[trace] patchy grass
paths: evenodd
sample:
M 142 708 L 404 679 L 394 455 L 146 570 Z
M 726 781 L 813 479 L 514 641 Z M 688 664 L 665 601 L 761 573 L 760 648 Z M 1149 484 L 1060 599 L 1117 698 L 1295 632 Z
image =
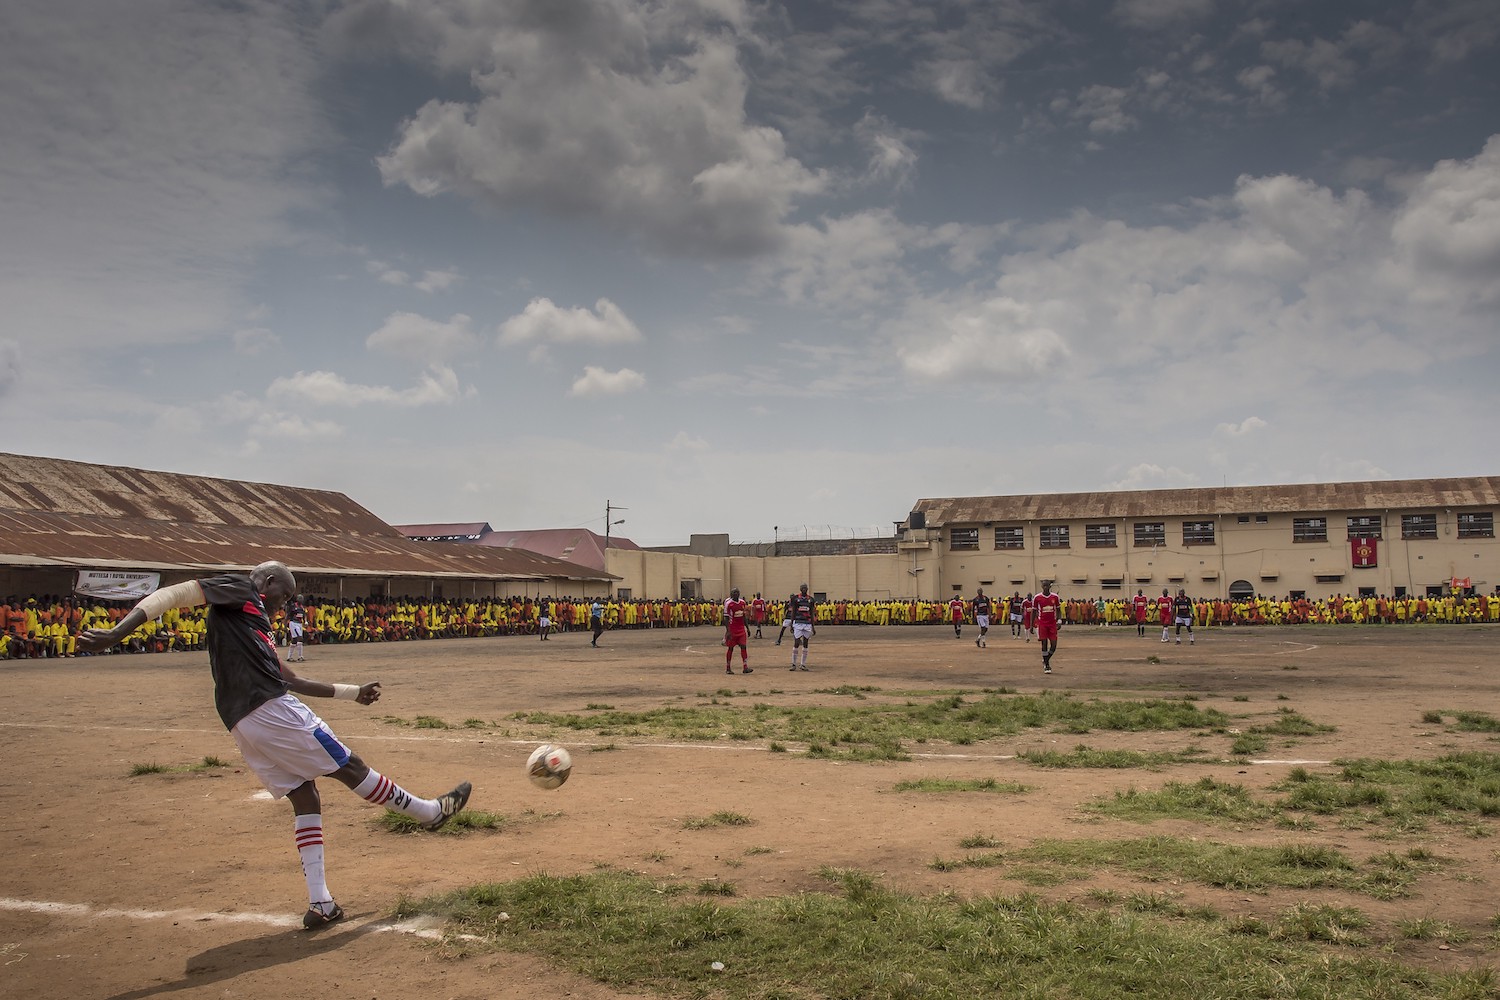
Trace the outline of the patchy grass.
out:
M 1156 791 L 1144 791 L 1133 788 L 1115 792 L 1112 800 L 1086 805 L 1086 809 L 1103 815 L 1142 822 L 1164 819 L 1184 819 L 1209 822 L 1254 823 L 1271 819 L 1277 812 L 1271 806 L 1257 802 L 1242 785 L 1222 783 L 1206 776 L 1193 783 L 1169 782 Z
M 985 792 L 1005 794 L 1018 794 L 1032 791 L 1032 786 L 1011 782 L 1002 782 L 993 778 L 961 779 L 924 778 L 901 781 L 894 785 L 892 790 L 898 792 L 912 791 L 930 793 L 973 792 Z
M 1467 1000 L 1493 996 L 1497 977 L 1487 967 L 1440 973 L 1361 947 L 1365 918 L 1356 910 L 1334 907 L 1295 907 L 1274 921 L 1218 919 L 1210 910 L 1184 910 L 1156 895 L 1094 900 L 1092 905 L 1048 901 L 1031 894 L 919 897 L 887 889 L 875 878 L 857 870 L 825 868 L 820 873 L 831 888 L 781 897 L 741 899 L 681 894 L 680 887 L 616 871 L 567 876 L 536 875 L 513 882 L 482 884 L 426 900 L 401 902 L 397 917 L 432 913 L 478 941 L 450 939 L 449 949 L 472 952 L 496 948 L 536 954 L 618 991 L 677 997 L 792 1000 L 814 996 L 903 1000 L 944 1000 L 956 997 L 1061 997 L 1095 1000 L 1128 996 L 1257 1000 L 1261 998 L 1381 997 L 1390 1000 Z
M 467 809 L 455 815 L 438 831 L 426 831 L 419 821 L 392 810 L 385 810 L 376 823 L 387 832 L 402 834 L 431 833 L 437 835 L 459 835 L 476 830 L 499 830 L 508 821 L 503 814 L 488 811 Z
M 729 826 L 736 826 L 740 827 L 754 825 L 754 820 L 739 813 L 728 811 L 719 811 L 705 817 L 690 817 L 682 820 L 682 828 L 686 830 L 698 830 Z
M 1500 817 L 1500 754 L 1470 751 L 1447 755 L 1429 761 L 1361 759 L 1335 761 L 1340 770 L 1330 775 L 1313 773 L 1302 767 L 1295 768 L 1274 788 L 1283 794 L 1276 804 L 1283 809 L 1323 815 L 1339 814 L 1350 821 L 1385 823 L 1403 831 L 1421 830 L 1430 822 L 1462 826 L 1478 818 Z
M 1017 754 L 1017 758 L 1035 766 L 1047 768 L 1158 769 L 1169 765 L 1205 762 L 1205 753 L 1201 749 L 1191 748 L 1181 751 L 1158 751 L 1104 750 L 1092 748 L 1086 744 L 1078 744 L 1071 753 L 1046 750 L 1024 751 Z

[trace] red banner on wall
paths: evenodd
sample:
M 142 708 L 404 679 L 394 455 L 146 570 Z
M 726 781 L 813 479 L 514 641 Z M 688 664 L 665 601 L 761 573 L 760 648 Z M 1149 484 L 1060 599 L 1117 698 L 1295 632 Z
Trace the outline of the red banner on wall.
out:
M 1355 568 L 1375 568 L 1378 564 L 1378 539 L 1363 537 L 1354 537 L 1349 539 L 1352 565 Z

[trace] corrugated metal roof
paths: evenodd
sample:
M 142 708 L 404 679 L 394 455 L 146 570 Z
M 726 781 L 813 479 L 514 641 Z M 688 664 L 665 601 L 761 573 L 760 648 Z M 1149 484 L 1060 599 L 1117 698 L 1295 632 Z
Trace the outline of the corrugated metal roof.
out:
M 522 579 L 612 580 L 602 571 L 522 550 L 451 543 L 415 543 L 345 495 L 327 491 L 106 466 L 0 453 L 0 558 L 15 566 L 43 560 L 80 567 L 112 566 L 159 569 L 223 569 L 247 567 L 268 559 L 282 560 L 295 571 L 337 574 Z
M 922 499 L 912 509 L 924 514 L 930 526 L 984 522 L 1012 522 L 1101 518 L 1133 518 L 1233 514 L 1346 511 L 1351 512 L 1406 511 L 1500 506 L 1500 477 L 1461 478 L 1226 487 L 1086 493 Z
M 479 537 L 487 534 L 492 530 L 487 522 L 461 523 L 407 524 L 392 526 L 406 537 L 415 539 L 459 537 Z

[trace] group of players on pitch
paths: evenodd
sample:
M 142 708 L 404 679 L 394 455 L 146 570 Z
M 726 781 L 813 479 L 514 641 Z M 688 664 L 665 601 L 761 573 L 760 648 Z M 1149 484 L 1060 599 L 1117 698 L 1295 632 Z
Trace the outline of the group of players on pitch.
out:
M 734 588 L 724 605 L 725 639 L 725 672 L 732 675 L 734 671 L 732 663 L 734 649 L 739 648 L 741 659 L 741 673 L 746 674 L 754 672 L 748 663 L 749 625 L 755 624 L 755 638 L 762 638 L 767 609 L 767 603 L 757 593 L 749 603 L 743 599 L 739 588 Z M 790 671 L 808 671 L 807 662 L 810 640 L 816 633 L 817 602 L 809 593 L 808 584 L 801 584 L 799 592 L 790 596 L 784 607 L 784 615 L 775 645 L 780 645 L 787 630 L 791 630 L 793 638 Z

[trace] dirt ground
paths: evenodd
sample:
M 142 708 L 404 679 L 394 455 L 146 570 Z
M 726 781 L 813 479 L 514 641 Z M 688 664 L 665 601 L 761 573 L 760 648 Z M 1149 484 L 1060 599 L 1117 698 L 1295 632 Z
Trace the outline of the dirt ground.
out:
M 959 838 L 981 832 L 1014 849 L 1040 837 L 1105 838 L 1168 834 L 1248 844 L 1316 840 L 1360 858 L 1420 846 L 1457 863 L 1422 878 L 1413 897 L 1393 902 L 1323 893 L 1319 901 L 1359 907 L 1392 940 L 1396 921 L 1427 916 L 1469 930 L 1469 943 L 1397 942 L 1405 962 L 1456 967 L 1498 962 L 1486 939 L 1497 911 L 1495 841 L 1443 824 L 1394 840 L 1327 823 L 1316 833 L 1161 822 L 1147 825 L 1086 817 L 1080 806 L 1116 790 L 1212 776 L 1263 793 L 1297 761 L 1316 771 L 1337 757 L 1428 758 L 1463 749 L 1496 751 L 1494 737 L 1422 722 L 1423 711 L 1496 710 L 1498 630 L 1490 626 L 1205 630 L 1195 646 L 1164 645 L 1131 629 L 1067 628 L 1051 676 L 1042 676 L 1037 645 L 994 634 L 985 650 L 938 627 L 822 628 L 805 674 L 786 671 L 791 642 L 751 641 L 752 676 L 725 677 L 715 628 L 611 633 L 593 650 L 586 634 L 310 649 L 300 672 L 322 680 L 383 682 L 384 698 L 374 707 L 312 699 L 313 708 L 374 767 L 419 794 L 437 794 L 465 777 L 476 786 L 470 807 L 504 814 L 502 828 L 453 836 L 392 834 L 377 826 L 378 812 L 332 782 L 322 783 L 329 883 L 351 919 L 314 935 L 299 929 L 305 896 L 287 803 L 267 799 L 214 714 L 205 656 L 174 654 L 3 663 L 0 806 L 0 997 L 280 997 L 313 987 L 326 997 L 614 999 L 623 995 L 524 955 L 448 958 L 426 938 L 389 920 L 397 899 L 544 871 L 564 875 L 610 865 L 664 879 L 730 879 L 746 897 L 828 887 L 816 874 L 826 864 L 880 873 L 886 885 L 919 893 L 1035 892 L 991 869 L 933 872 L 932 859 L 962 856 Z M 1179 766 L 1162 771 L 1037 770 L 1013 755 L 1042 748 L 1228 749 L 1229 738 L 1182 733 L 1073 735 L 1042 731 L 966 746 L 923 745 L 910 762 L 838 763 L 729 740 L 694 746 L 608 736 L 616 751 L 590 754 L 588 738 L 520 729 L 509 717 L 519 710 L 637 709 L 702 702 L 720 688 L 747 692 L 740 703 L 851 704 L 836 685 L 870 685 L 885 693 L 994 687 L 1130 698 L 1193 694 L 1248 729 L 1288 707 L 1337 732 L 1273 742 L 1263 761 Z M 1110 878 L 1040 890 L 1056 898 L 1081 898 L 1090 887 L 1177 893 L 1226 913 L 1276 914 L 1304 898 L 1296 892 L 1255 894 Z M 576 751 L 573 778 L 556 792 L 533 788 L 521 773 L 529 749 L 550 736 Z M 994 777 L 1034 786 L 1021 796 L 892 793 L 899 780 Z M 212 772 L 129 775 L 134 764 L 192 765 L 212 754 L 230 765 Z M 682 821 L 725 809 L 751 817 L 752 827 L 686 830 Z M 492 727 L 442 730 L 396 726 L 380 717 L 488 720 Z

